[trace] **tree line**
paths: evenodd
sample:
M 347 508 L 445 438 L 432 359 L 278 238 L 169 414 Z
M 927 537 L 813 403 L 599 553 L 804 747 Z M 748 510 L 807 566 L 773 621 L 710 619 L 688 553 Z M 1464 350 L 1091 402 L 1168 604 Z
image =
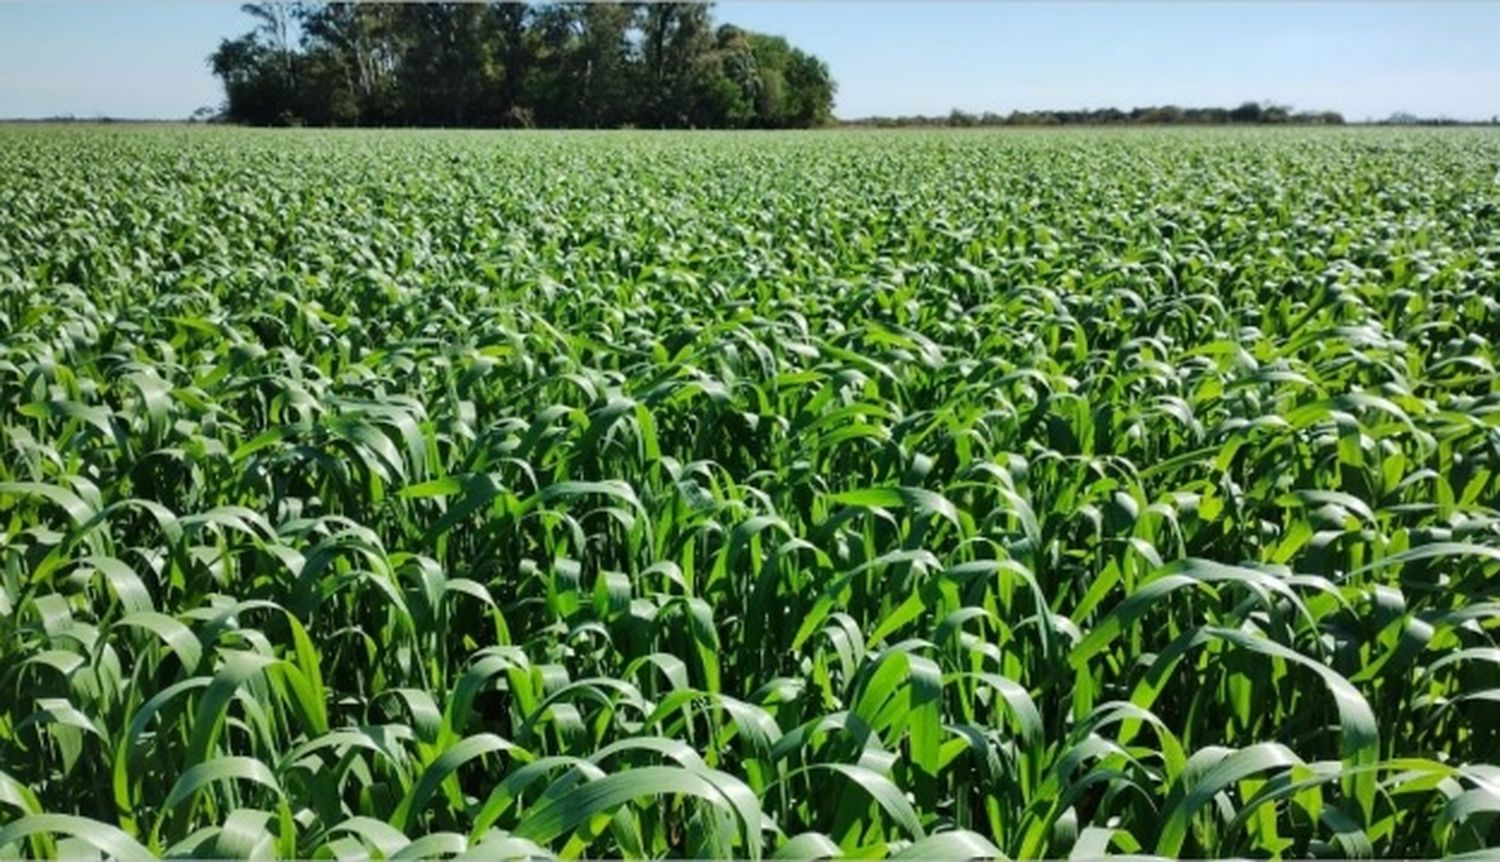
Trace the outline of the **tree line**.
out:
M 976 114 L 955 109 L 947 115 L 930 116 L 872 117 L 846 121 L 845 125 L 884 127 L 913 127 L 928 126 L 953 127 L 1092 125 L 1173 125 L 1275 124 L 1342 125 L 1345 121 L 1342 115 L 1333 111 L 1293 111 L 1290 107 L 1251 101 L 1235 107 L 1180 107 L 1174 105 L 1139 107 L 1126 111 L 1122 109 L 1014 111 L 1008 114 L 989 112 Z
M 241 6 L 254 19 L 254 29 L 236 38 L 224 39 L 207 62 L 226 90 L 221 120 L 258 125 L 509 127 L 796 128 L 830 122 L 835 84 L 825 63 L 780 38 L 728 25 L 716 26 L 707 3 L 487 3 L 269 2 Z

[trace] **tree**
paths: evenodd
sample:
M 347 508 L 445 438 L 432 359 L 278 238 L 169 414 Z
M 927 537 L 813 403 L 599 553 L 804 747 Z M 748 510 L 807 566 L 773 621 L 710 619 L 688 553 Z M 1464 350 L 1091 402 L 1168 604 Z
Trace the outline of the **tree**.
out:
M 752 49 L 759 78 L 759 86 L 756 96 L 757 124 L 768 128 L 805 127 L 823 124 L 831 118 L 834 84 L 825 64 L 820 60 L 793 47 L 783 37 L 752 34 L 751 39 Z
M 824 125 L 831 119 L 835 85 L 825 62 L 794 47 L 790 49 L 785 75 L 792 99 L 791 119 L 794 126 L 805 127 Z
M 646 98 L 642 114 L 648 124 L 661 127 L 681 127 L 689 124 L 693 113 L 693 96 L 700 83 L 696 76 L 704 70 L 698 59 L 711 45 L 709 8 L 706 4 L 684 3 L 649 3 L 642 7 L 642 55 Z
M 530 110 L 522 102 L 524 81 L 534 61 L 533 42 L 528 31 L 532 8 L 528 3 L 500 2 L 489 5 L 489 32 L 493 42 L 494 59 L 499 64 L 498 115 L 504 125 L 508 118 L 515 119 L 530 115 Z
M 1142 118 L 1142 122 L 1153 124 L 1181 124 L 1185 118 L 1184 112 L 1180 107 L 1173 105 L 1164 106 L 1147 109 Z
M 1228 117 L 1231 122 L 1256 123 L 1261 121 L 1262 109 L 1258 102 L 1249 101 L 1229 111 Z
M 630 35 L 636 12 L 632 7 L 621 4 L 588 2 L 576 4 L 574 14 L 578 23 L 578 35 L 566 57 L 566 76 L 573 84 L 572 102 L 575 108 L 575 124 L 588 127 L 613 127 L 629 121 L 634 114 L 631 81 L 634 72 Z
M 264 2 L 242 7 L 256 21 L 253 29 L 237 39 L 224 40 L 208 62 L 225 87 L 227 119 L 258 124 L 303 122 L 316 125 L 572 126 L 775 127 L 815 125 L 830 120 L 834 84 L 824 63 L 780 40 L 726 25 L 715 31 L 709 6 L 695 3 L 475 3 L 381 4 L 366 2 Z
M 241 10 L 259 21 L 256 31 L 269 48 L 274 67 L 286 89 L 290 91 L 294 85 L 293 53 L 291 39 L 293 8 L 289 3 L 272 0 L 272 2 L 242 4 Z
M 386 124 L 398 121 L 398 73 L 401 49 L 396 35 L 400 28 L 394 18 L 398 11 L 395 6 L 373 3 L 336 2 L 321 4 L 299 4 L 297 12 L 302 31 L 303 52 L 309 55 L 324 55 L 312 66 L 323 74 L 305 83 L 304 104 L 316 103 L 320 92 L 330 102 L 328 114 L 354 124 Z M 352 115 L 340 109 L 340 105 L 352 108 Z
M 289 109 L 288 92 L 269 59 L 268 51 L 255 34 L 247 34 L 236 39 L 223 39 L 219 47 L 209 58 L 209 66 L 224 83 L 226 100 L 225 113 L 231 119 L 252 124 L 267 125 L 283 121 Z
M 732 25 L 723 25 L 716 31 L 714 49 L 703 56 L 702 65 L 696 76 L 700 90 L 695 99 L 697 110 L 693 121 L 695 125 L 708 127 L 743 128 L 754 125 L 756 114 L 756 98 L 761 85 L 757 64 L 748 32 Z
M 456 2 L 452 3 L 414 3 L 395 6 L 402 36 L 399 85 L 401 108 L 407 121 L 419 125 L 465 126 L 478 123 L 482 119 L 484 94 L 492 79 L 493 69 L 489 48 L 484 39 L 485 8 L 473 3 Z

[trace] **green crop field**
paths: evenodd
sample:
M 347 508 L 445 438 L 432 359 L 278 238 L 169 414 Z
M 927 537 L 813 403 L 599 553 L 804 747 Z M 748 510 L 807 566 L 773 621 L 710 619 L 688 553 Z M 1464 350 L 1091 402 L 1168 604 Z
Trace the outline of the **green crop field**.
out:
M 513 134 L 7 127 L 0 139 L 0 856 L 382 857 L 761 857 L 1438 856 L 1500 847 L 1500 135 L 1478 131 L 1309 130 L 941 133 Z

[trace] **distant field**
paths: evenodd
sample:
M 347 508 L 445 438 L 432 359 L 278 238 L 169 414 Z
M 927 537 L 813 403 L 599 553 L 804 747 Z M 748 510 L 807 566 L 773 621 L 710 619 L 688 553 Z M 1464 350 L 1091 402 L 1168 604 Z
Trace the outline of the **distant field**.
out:
M 1500 846 L 1500 138 L 1487 131 L 1271 130 L 763 133 L 268 132 L 231 129 L 4 127 L 0 137 L 0 854 L 337 857 L 762 857 L 1435 856 Z

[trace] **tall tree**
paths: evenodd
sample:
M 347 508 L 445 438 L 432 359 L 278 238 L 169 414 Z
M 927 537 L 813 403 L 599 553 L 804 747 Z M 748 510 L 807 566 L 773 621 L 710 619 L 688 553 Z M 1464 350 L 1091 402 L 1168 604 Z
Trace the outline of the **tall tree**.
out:
M 259 22 L 255 32 L 261 36 L 272 52 L 277 70 L 285 87 L 290 91 L 294 86 L 294 71 L 292 39 L 293 7 L 291 3 L 272 0 L 268 2 L 242 4 L 241 10 L 255 18 Z
M 240 9 L 257 20 L 257 27 L 236 39 L 225 39 L 209 58 L 209 65 L 225 84 L 227 110 L 232 117 L 256 124 L 288 123 L 295 119 L 293 104 L 295 81 L 293 70 L 294 54 L 291 45 L 291 6 L 285 2 L 245 3 Z
M 644 5 L 642 28 L 643 32 L 642 51 L 645 75 L 643 115 L 647 123 L 654 126 L 677 127 L 688 125 L 692 114 L 692 97 L 698 84 L 697 75 L 703 68 L 698 58 L 712 45 L 710 10 L 706 4 L 682 3 L 652 3 Z
M 729 127 L 811 125 L 830 118 L 833 88 L 825 65 L 781 40 L 726 26 L 715 31 L 709 6 L 695 3 L 461 3 L 305 2 L 249 3 L 242 8 L 255 19 L 254 30 L 237 39 L 224 40 L 208 62 L 225 85 L 227 117 L 247 123 L 305 123 L 318 125 L 573 126 Z
M 400 30 L 394 19 L 399 10 L 392 5 L 379 3 L 334 2 L 318 4 L 302 3 L 298 7 L 304 50 L 307 54 L 328 56 L 324 63 L 335 80 L 322 80 L 323 88 L 334 86 L 342 91 L 327 93 L 328 101 L 347 104 L 352 110 L 352 116 L 330 112 L 341 119 L 334 122 L 361 124 L 386 124 L 397 121 L 397 75 L 400 59 L 400 47 L 395 35 Z M 310 81 L 307 89 L 317 89 L 317 85 Z
M 724 25 L 716 31 L 714 49 L 704 54 L 701 62 L 702 68 L 696 76 L 699 90 L 695 98 L 696 113 L 693 119 L 693 125 L 704 127 L 742 128 L 756 125 L 756 101 L 761 84 L 750 33 L 732 25 Z
M 523 102 L 524 82 L 533 65 L 534 57 L 534 43 L 528 30 L 533 8 L 529 3 L 499 2 L 489 5 L 490 29 L 493 40 L 495 58 L 500 67 L 497 113 L 501 125 L 531 125 L 532 113 Z
M 575 4 L 575 15 L 580 24 L 579 34 L 568 60 L 568 77 L 576 84 L 573 96 L 580 125 L 592 127 L 612 127 L 627 122 L 634 116 L 631 80 L 633 59 L 630 34 L 637 10 L 624 4 L 586 2 Z
M 401 77 L 403 106 L 408 117 L 417 124 L 460 126 L 483 123 L 484 92 L 494 74 L 489 45 L 484 41 L 485 8 L 474 3 L 452 2 L 448 3 L 416 3 L 397 6 L 405 38 Z

